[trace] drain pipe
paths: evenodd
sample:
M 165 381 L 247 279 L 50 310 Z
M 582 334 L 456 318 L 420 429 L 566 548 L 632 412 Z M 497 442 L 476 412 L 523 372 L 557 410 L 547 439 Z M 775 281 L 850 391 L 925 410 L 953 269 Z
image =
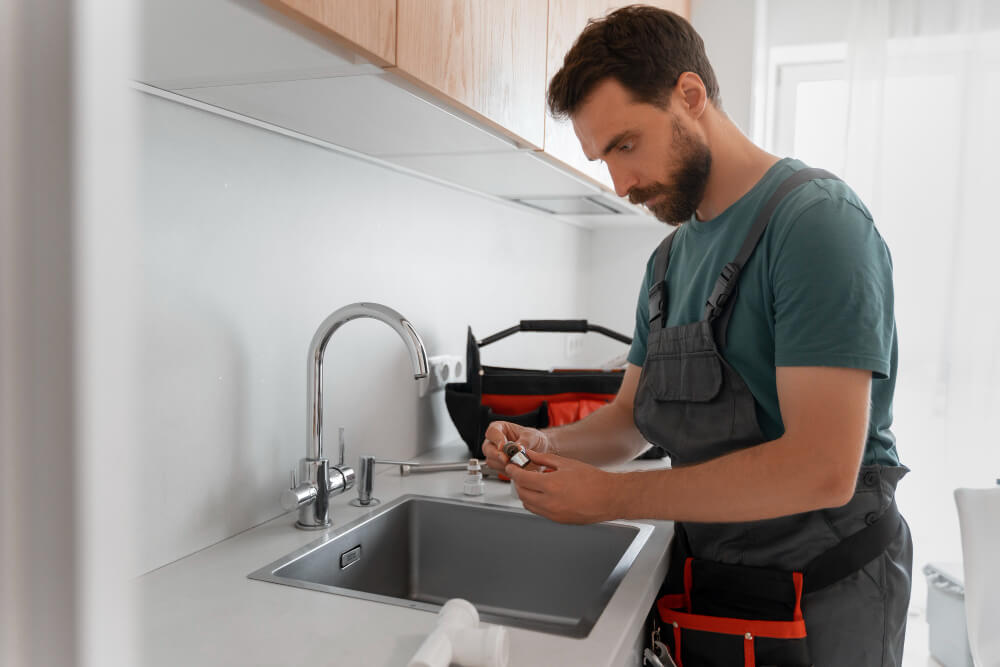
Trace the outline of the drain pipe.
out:
M 439 612 L 438 624 L 428 636 L 410 661 L 407 667 L 447 667 L 452 663 L 466 667 L 509 667 L 509 640 L 506 628 L 501 626 L 479 628 L 479 616 L 475 607 L 467 600 L 455 598 L 446 602 Z

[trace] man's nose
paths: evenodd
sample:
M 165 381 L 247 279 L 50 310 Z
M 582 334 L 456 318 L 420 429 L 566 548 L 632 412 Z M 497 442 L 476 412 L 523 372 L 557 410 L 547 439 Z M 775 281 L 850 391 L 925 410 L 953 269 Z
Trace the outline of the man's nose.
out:
M 614 167 L 609 164 L 608 167 L 612 180 L 616 194 L 621 197 L 626 197 L 632 188 L 638 185 L 638 180 L 631 171 L 620 168 Z

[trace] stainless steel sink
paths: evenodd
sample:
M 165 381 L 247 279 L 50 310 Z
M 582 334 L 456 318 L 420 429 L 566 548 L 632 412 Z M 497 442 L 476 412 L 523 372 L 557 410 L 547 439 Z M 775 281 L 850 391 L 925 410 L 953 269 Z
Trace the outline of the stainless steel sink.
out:
M 249 578 L 436 612 L 449 598 L 460 597 L 473 603 L 485 621 L 578 638 L 587 636 L 653 530 L 653 526 L 612 523 L 576 526 L 554 523 L 521 509 L 421 496 L 408 495 L 248 575 Z

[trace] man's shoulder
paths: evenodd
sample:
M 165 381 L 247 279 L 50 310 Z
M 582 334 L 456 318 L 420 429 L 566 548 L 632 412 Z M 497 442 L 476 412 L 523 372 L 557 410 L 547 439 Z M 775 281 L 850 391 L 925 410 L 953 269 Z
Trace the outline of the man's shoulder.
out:
M 825 179 L 821 178 L 812 180 L 799 186 L 786 195 L 775 211 L 771 222 L 778 227 L 795 223 L 801 219 L 823 222 L 827 221 L 834 222 L 848 218 L 858 218 L 865 221 L 869 224 L 873 223 L 873 216 L 856 192 L 843 180 L 833 178 Z M 803 169 L 804 164 L 799 163 Z
M 773 214 L 767 232 L 772 247 L 776 250 L 790 251 L 790 238 L 799 239 L 794 245 L 834 242 L 872 243 L 883 245 L 875 227 L 873 216 L 861 199 L 846 182 L 836 179 L 816 179 L 803 184 L 786 195 Z

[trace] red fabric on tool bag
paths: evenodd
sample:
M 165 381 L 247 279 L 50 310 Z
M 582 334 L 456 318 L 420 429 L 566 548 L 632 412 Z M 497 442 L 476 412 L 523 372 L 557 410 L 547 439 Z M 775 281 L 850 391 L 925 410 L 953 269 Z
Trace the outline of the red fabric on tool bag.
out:
M 581 398 L 558 401 L 550 401 L 548 406 L 549 426 L 558 426 L 579 421 L 612 400 L 614 396 L 600 399 L 588 398 Z
M 548 426 L 559 426 L 578 421 L 614 399 L 615 394 L 575 393 L 564 393 L 545 396 L 529 396 L 482 394 L 481 404 L 490 407 L 496 415 L 517 415 L 536 410 L 542 405 L 546 404 L 548 419 Z

